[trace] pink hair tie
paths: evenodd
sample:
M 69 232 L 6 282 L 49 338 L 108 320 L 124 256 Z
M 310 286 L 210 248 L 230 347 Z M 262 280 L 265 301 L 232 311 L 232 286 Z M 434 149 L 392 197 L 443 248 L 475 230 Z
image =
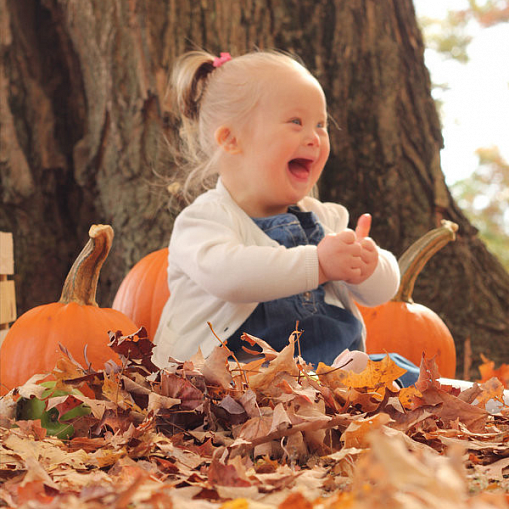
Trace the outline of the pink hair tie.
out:
M 230 53 L 226 52 L 221 52 L 219 57 L 215 57 L 213 61 L 213 65 L 216 69 L 232 59 Z

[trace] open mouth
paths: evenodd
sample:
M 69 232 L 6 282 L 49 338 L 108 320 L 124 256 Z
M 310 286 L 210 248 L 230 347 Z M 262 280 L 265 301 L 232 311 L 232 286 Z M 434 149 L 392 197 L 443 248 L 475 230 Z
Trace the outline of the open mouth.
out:
M 312 160 L 303 158 L 297 158 L 289 161 L 288 166 L 290 173 L 294 176 L 299 179 L 307 179 L 309 175 L 311 168 Z

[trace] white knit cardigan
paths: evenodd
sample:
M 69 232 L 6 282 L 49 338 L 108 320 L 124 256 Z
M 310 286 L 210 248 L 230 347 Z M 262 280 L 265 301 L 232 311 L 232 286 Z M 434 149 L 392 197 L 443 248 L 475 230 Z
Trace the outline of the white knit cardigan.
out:
M 170 357 L 185 361 L 200 349 L 206 357 L 218 343 L 207 322 L 211 324 L 216 334 L 223 340 L 238 329 L 260 302 L 286 297 L 315 289 L 318 285 L 319 267 L 316 245 L 309 245 L 286 248 L 267 236 L 235 202 L 219 179 L 216 188 L 204 193 L 180 213 L 175 222 L 169 246 L 169 267 L 168 272 L 170 297 L 164 308 L 154 340 L 156 346 L 153 359 L 156 365 L 164 367 Z M 397 260 L 390 252 L 379 248 L 379 262 L 374 274 L 358 286 L 339 282 L 325 283 L 326 302 L 349 310 L 362 321 L 354 300 L 365 306 L 375 306 L 390 300 L 396 293 L 400 278 Z M 343 206 L 332 203 L 324 203 L 308 196 L 297 204 L 303 211 L 314 211 L 327 234 L 340 232 L 348 226 L 348 212 Z

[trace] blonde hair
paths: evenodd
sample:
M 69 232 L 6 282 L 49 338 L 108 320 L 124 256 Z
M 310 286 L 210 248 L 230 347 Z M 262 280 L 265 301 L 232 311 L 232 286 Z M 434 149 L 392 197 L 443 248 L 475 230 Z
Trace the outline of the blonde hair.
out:
M 217 172 L 217 163 L 221 152 L 214 139 L 215 130 L 222 125 L 228 124 L 242 127 L 265 90 L 270 88 L 270 80 L 274 76 L 269 72 L 271 67 L 277 70 L 285 68 L 310 74 L 308 70 L 292 56 L 279 51 L 254 51 L 234 58 L 218 67 L 213 66 L 215 56 L 205 51 L 191 51 L 177 58 L 170 81 L 172 106 L 179 125 L 179 144 L 176 151 L 176 161 L 181 171 L 177 173 L 171 187 L 181 195 L 187 204 L 204 190 L 213 186 Z

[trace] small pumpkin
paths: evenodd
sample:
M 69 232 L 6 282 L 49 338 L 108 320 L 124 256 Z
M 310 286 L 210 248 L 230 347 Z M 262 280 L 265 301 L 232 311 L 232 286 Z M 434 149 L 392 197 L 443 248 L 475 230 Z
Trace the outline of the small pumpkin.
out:
M 119 311 L 107 308 L 100 308 L 95 299 L 100 270 L 111 248 L 114 230 L 108 225 L 92 225 L 89 231 L 89 240 L 72 266 L 63 286 L 60 301 L 33 308 L 22 315 L 15 321 L 2 343 L 0 351 L 0 394 L 23 384 L 33 375 L 47 373 L 53 370 L 58 359 L 63 355 L 58 343 L 66 347 L 76 361 L 85 366 L 84 347 L 88 344 L 86 355 L 92 367 L 97 370 L 102 369 L 105 362 L 111 359 L 119 363 L 120 359 L 114 351 L 107 346 L 109 342 L 108 331 L 120 330 L 125 334 L 132 334 L 140 328 L 130 319 Z
M 123 280 L 115 296 L 112 307 L 130 317 L 133 321 L 146 329 L 149 338 L 153 339 L 157 329 L 162 310 L 170 294 L 167 281 L 168 257 L 168 248 L 163 248 L 148 254 L 135 264 Z
M 413 301 L 412 294 L 416 279 L 427 262 L 433 255 L 450 241 L 454 240 L 458 225 L 452 222 L 443 220 L 442 226 L 429 232 L 419 239 L 406 250 L 398 261 L 401 273 L 401 283 L 396 296 L 390 301 L 382 305 L 370 308 L 358 305 L 363 316 L 367 330 L 366 349 L 368 354 L 391 352 L 400 353 L 419 367 L 423 353 L 429 358 L 434 357 L 441 375 L 450 378 L 454 378 L 456 369 L 456 352 L 453 337 L 442 319 L 432 310 Z

